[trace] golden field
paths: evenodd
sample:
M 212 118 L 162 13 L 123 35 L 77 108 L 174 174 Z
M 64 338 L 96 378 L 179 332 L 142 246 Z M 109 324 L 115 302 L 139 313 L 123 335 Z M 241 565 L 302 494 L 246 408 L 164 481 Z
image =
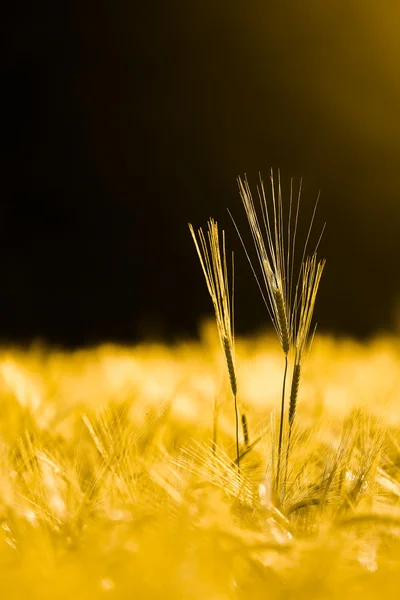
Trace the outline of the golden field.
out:
M 239 404 L 247 416 L 251 446 L 241 459 L 240 473 L 236 468 L 234 410 L 226 367 L 214 324 L 203 326 L 200 343 L 182 343 L 172 346 L 145 344 L 130 348 L 110 345 L 69 353 L 34 345 L 28 350 L 2 349 L 0 355 L 0 585 L 4 598 L 160 598 L 203 600 L 281 598 L 312 599 L 397 598 L 400 563 L 400 338 L 379 337 L 364 344 L 317 334 L 304 366 L 284 497 L 278 507 L 273 501 L 271 476 L 276 452 L 276 423 L 279 415 L 283 362 L 280 344 L 268 334 L 236 341 L 236 364 Z

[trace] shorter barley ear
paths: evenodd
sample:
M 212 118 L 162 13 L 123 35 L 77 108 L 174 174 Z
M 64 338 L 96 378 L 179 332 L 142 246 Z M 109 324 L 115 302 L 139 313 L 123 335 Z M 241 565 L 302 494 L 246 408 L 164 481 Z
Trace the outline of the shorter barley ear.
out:
M 222 231 L 222 245 L 220 242 L 218 224 L 211 218 L 208 223 L 208 245 L 202 229 L 198 230 L 199 243 L 191 223 L 189 227 L 194 242 L 206 281 L 207 287 L 213 303 L 219 337 L 226 361 L 232 393 L 234 398 L 235 416 L 235 429 L 237 462 L 238 470 L 240 470 L 239 425 L 239 412 L 237 398 L 237 383 L 235 365 L 235 348 L 234 343 L 233 320 L 229 287 L 225 243 L 225 233 Z M 216 412 L 214 412 L 214 440 L 216 429 Z
M 233 356 L 232 349 L 232 345 L 230 341 L 227 336 L 223 336 L 222 344 L 226 360 L 230 382 L 232 392 L 235 397 L 237 394 L 237 383 Z

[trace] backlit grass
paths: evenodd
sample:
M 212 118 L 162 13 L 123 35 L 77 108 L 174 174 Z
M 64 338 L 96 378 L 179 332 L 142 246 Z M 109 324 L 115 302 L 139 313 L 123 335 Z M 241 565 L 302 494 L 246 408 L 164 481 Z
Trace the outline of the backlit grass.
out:
M 397 598 L 400 561 L 400 340 L 378 338 L 366 344 L 317 335 L 303 368 L 292 438 L 285 497 L 279 511 L 273 502 L 272 458 L 277 451 L 282 373 L 282 349 L 276 336 L 268 335 L 234 341 L 241 406 L 247 415 L 251 450 L 241 458 L 239 478 L 236 465 L 235 414 L 230 383 L 215 325 L 204 325 L 201 344 L 181 344 L 174 347 L 145 345 L 129 348 L 110 346 L 69 354 L 34 347 L 30 351 L 2 350 L 0 358 L 0 585 L 5 598 L 129 598 L 251 599 L 266 598 Z M 217 448 L 212 447 L 215 399 L 219 406 Z M 239 433 L 240 450 L 244 450 L 243 432 Z

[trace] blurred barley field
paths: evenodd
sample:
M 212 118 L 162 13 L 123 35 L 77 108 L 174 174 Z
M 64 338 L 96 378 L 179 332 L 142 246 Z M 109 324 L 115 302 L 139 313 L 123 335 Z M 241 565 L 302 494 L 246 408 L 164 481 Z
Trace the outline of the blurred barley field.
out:
M 271 499 L 271 467 L 276 446 L 276 430 L 282 382 L 282 352 L 276 339 L 268 334 L 236 341 L 238 400 L 248 419 L 250 447 L 243 454 L 239 475 L 235 463 L 234 408 L 224 361 L 214 324 L 203 325 L 200 343 L 182 343 L 172 346 L 143 344 L 132 348 L 107 345 L 70 354 L 36 345 L 28 350 L 2 348 L 0 355 L 0 585 L 4 598 L 162 598 L 202 600 L 281 598 L 312 599 L 397 598 L 400 560 L 400 338 L 379 337 L 364 344 L 317 334 L 304 367 L 284 501 L 278 509 Z

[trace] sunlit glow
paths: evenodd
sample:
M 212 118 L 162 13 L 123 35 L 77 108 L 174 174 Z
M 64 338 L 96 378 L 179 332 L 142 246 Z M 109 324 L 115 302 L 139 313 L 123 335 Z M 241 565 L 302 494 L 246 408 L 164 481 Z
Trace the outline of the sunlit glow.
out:
M 277 341 L 268 335 L 236 340 L 238 401 L 246 410 L 252 447 L 241 461 L 240 473 L 235 465 L 234 410 L 224 359 L 215 326 L 204 325 L 201 342 L 174 346 L 147 345 L 125 348 L 110 345 L 71 354 L 37 351 L 0 354 L 1 417 L 0 422 L 0 496 L 2 581 L 23 598 L 25 585 L 40 587 L 43 577 L 57 591 L 61 585 L 71 597 L 79 590 L 88 597 L 176 597 L 176 590 L 185 588 L 182 597 L 211 598 L 262 597 L 268 587 L 269 598 L 280 598 L 279 588 L 271 587 L 271 573 L 299 598 L 310 598 L 308 585 L 315 580 L 314 562 L 318 556 L 320 576 L 326 578 L 335 598 L 344 576 L 370 598 L 367 578 L 383 573 L 388 591 L 394 583 L 390 564 L 400 558 L 400 475 L 398 466 L 400 403 L 400 340 L 379 338 L 365 344 L 317 335 L 304 367 L 284 504 L 275 504 L 273 476 L 276 429 L 283 373 L 282 351 Z M 331 476 L 333 481 L 326 493 L 320 491 Z

